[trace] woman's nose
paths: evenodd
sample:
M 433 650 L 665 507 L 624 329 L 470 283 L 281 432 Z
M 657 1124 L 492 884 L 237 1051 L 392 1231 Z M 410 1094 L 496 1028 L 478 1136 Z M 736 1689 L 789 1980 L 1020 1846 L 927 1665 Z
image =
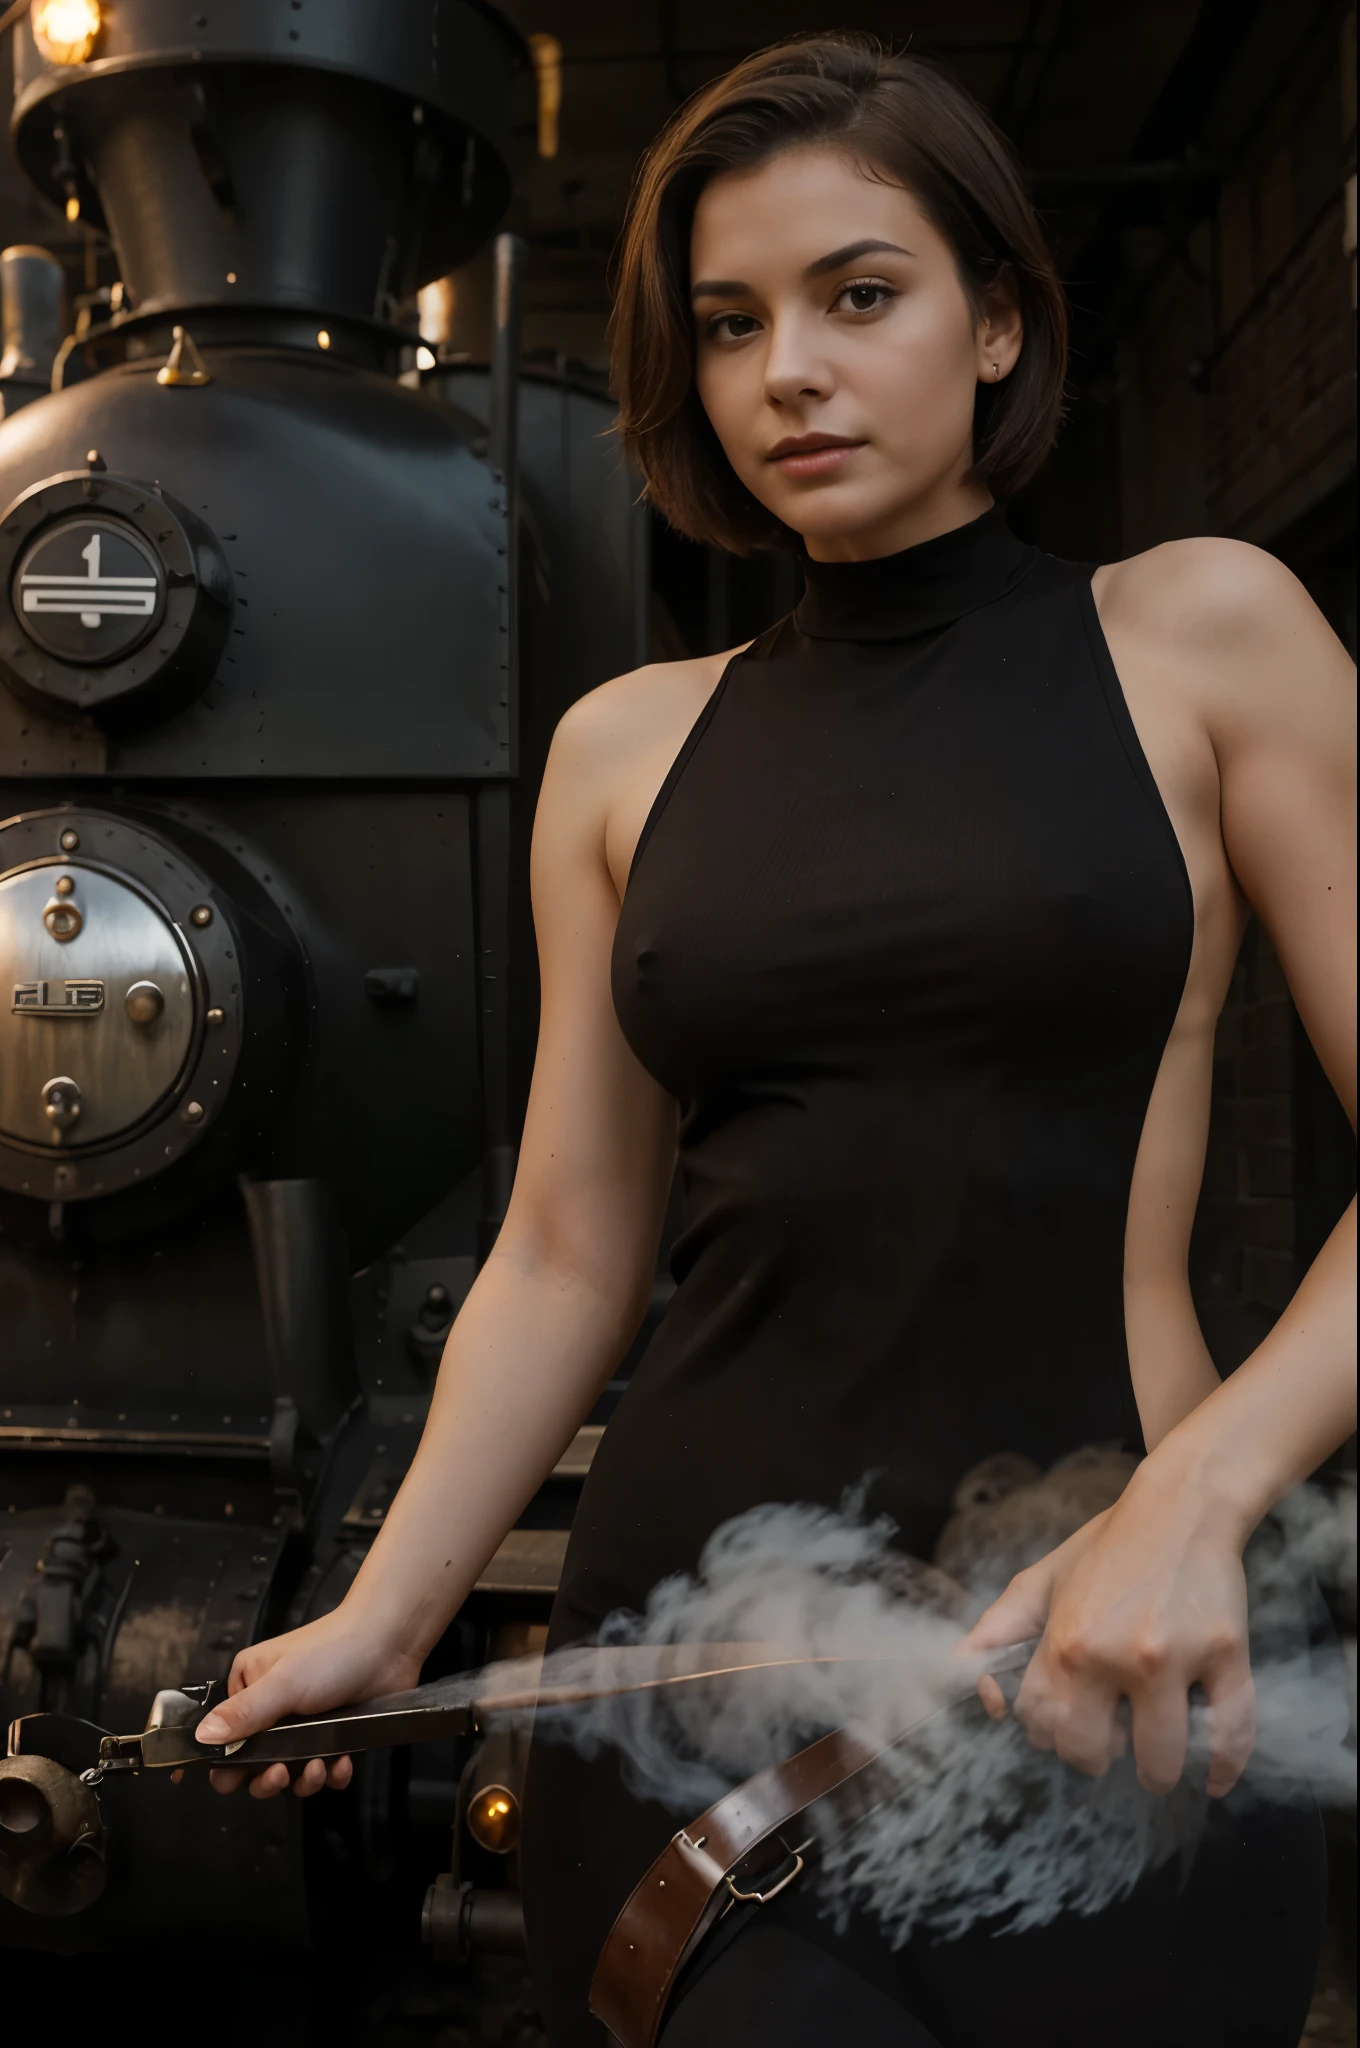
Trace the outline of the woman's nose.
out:
M 818 348 L 807 322 L 794 318 L 772 322 L 765 364 L 765 391 L 770 400 L 779 403 L 789 403 L 804 397 L 824 397 L 829 394 L 833 380 L 823 351 Z

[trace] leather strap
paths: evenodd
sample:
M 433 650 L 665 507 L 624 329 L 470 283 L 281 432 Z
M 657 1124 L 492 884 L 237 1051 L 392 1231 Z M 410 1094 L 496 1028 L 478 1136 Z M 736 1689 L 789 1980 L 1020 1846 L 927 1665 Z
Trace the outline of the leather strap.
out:
M 762 1903 L 798 1876 L 811 1843 L 781 1839 L 809 1809 L 825 1801 L 839 1827 L 864 1817 L 892 1787 L 887 1774 L 874 1775 L 871 1766 L 932 1719 L 974 1698 L 972 1685 L 912 1722 L 891 1743 L 870 1747 L 841 1728 L 735 1788 L 671 1839 L 624 1904 L 602 1948 L 590 1988 L 589 2007 L 623 2048 L 653 2048 L 676 1978 L 710 1930 L 734 1902 L 752 1898 Z M 1024 1671 L 1038 1643 L 1036 1638 L 1002 1653 L 989 1666 L 1008 1704 L 1014 1704 Z M 781 1855 L 772 1863 L 759 1857 L 760 1849 L 778 1836 Z
M 781 1841 L 782 1856 L 760 1876 L 755 1853 L 817 1803 L 846 1788 L 884 1754 L 883 1748 L 867 1748 L 842 1728 L 735 1788 L 672 1838 L 625 1903 L 603 1947 L 589 1991 L 590 2008 L 624 2048 L 652 2048 L 677 1975 L 711 1928 L 736 1898 L 770 1898 L 802 1870 L 801 1849 Z

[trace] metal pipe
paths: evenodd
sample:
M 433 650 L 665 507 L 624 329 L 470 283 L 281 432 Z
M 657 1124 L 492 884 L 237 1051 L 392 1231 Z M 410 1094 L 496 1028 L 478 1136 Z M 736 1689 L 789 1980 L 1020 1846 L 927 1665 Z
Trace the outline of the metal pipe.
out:
M 509 1072 L 511 783 L 518 770 L 518 397 L 524 241 L 510 232 L 497 236 L 493 251 L 493 322 L 489 403 L 489 462 L 501 495 L 505 524 L 504 572 L 500 584 L 503 700 L 506 712 L 503 777 L 479 786 L 476 801 L 476 848 L 479 934 L 478 953 L 484 1122 L 482 1214 L 478 1224 L 478 1264 L 489 1254 L 508 1206 L 516 1162 Z
M 0 359 L 0 392 L 5 416 L 51 389 L 52 367 L 63 338 L 64 276 L 60 265 L 46 250 L 34 245 L 17 244 L 5 249 L 0 258 L 0 303 L 3 309 L 3 355 Z

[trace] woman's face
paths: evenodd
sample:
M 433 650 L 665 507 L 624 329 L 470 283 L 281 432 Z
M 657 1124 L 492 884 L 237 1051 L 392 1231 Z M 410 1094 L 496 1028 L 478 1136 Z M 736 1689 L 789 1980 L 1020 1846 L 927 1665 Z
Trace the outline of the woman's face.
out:
M 756 169 L 715 175 L 699 197 L 691 238 L 697 391 L 736 474 L 759 501 L 801 537 L 816 559 L 858 559 L 889 553 L 974 518 L 992 502 L 985 485 L 963 483 L 971 461 L 976 384 L 1006 377 L 1020 354 L 1020 315 L 1001 299 L 978 315 L 965 293 L 951 248 L 905 189 L 866 176 L 851 159 L 828 147 L 790 150 Z

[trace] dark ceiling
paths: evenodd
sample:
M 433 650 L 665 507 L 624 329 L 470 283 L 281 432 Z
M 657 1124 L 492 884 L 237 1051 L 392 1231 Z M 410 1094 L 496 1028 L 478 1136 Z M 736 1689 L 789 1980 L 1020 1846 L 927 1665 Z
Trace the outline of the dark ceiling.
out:
M 1129 281 L 1130 252 L 1139 231 L 1164 245 L 1212 207 L 1214 164 L 1233 155 L 1290 49 L 1307 30 L 1322 0 L 901 0 L 897 5 L 861 0 L 845 24 L 948 62 L 991 111 L 1023 153 L 1081 319 L 1096 325 Z M 608 261 L 638 156 L 667 117 L 691 93 L 745 54 L 785 35 L 835 25 L 836 16 L 806 0 L 513 0 L 506 7 L 523 32 L 557 36 L 564 52 L 559 154 L 545 161 L 536 154 L 535 85 L 527 74 L 517 84 L 512 224 L 530 243 L 525 344 L 603 366 Z M 0 155 L 0 241 L 39 240 L 60 253 L 76 290 L 95 258 L 83 235 L 30 196 L 7 152 Z M 9 49 L 0 54 L 0 95 L 8 91 Z M 98 258 L 101 283 L 115 275 L 106 252 Z M 1102 352 L 1088 334 L 1087 360 L 1094 363 Z
M 800 0 L 513 0 L 509 9 L 523 30 L 553 33 L 562 43 L 564 64 L 560 154 L 544 162 L 535 153 L 532 87 L 522 83 L 513 224 L 531 241 L 529 342 L 549 343 L 586 357 L 598 354 L 607 302 L 605 269 L 635 165 L 647 143 L 684 98 L 749 52 L 791 34 L 838 25 L 835 12 Z M 1196 0 L 928 0 L 894 5 L 861 0 L 845 24 L 947 62 L 1001 123 L 1034 170 L 1064 268 L 1069 270 L 1101 219 L 1111 190 L 1101 177 L 1125 164 L 1204 12 Z

